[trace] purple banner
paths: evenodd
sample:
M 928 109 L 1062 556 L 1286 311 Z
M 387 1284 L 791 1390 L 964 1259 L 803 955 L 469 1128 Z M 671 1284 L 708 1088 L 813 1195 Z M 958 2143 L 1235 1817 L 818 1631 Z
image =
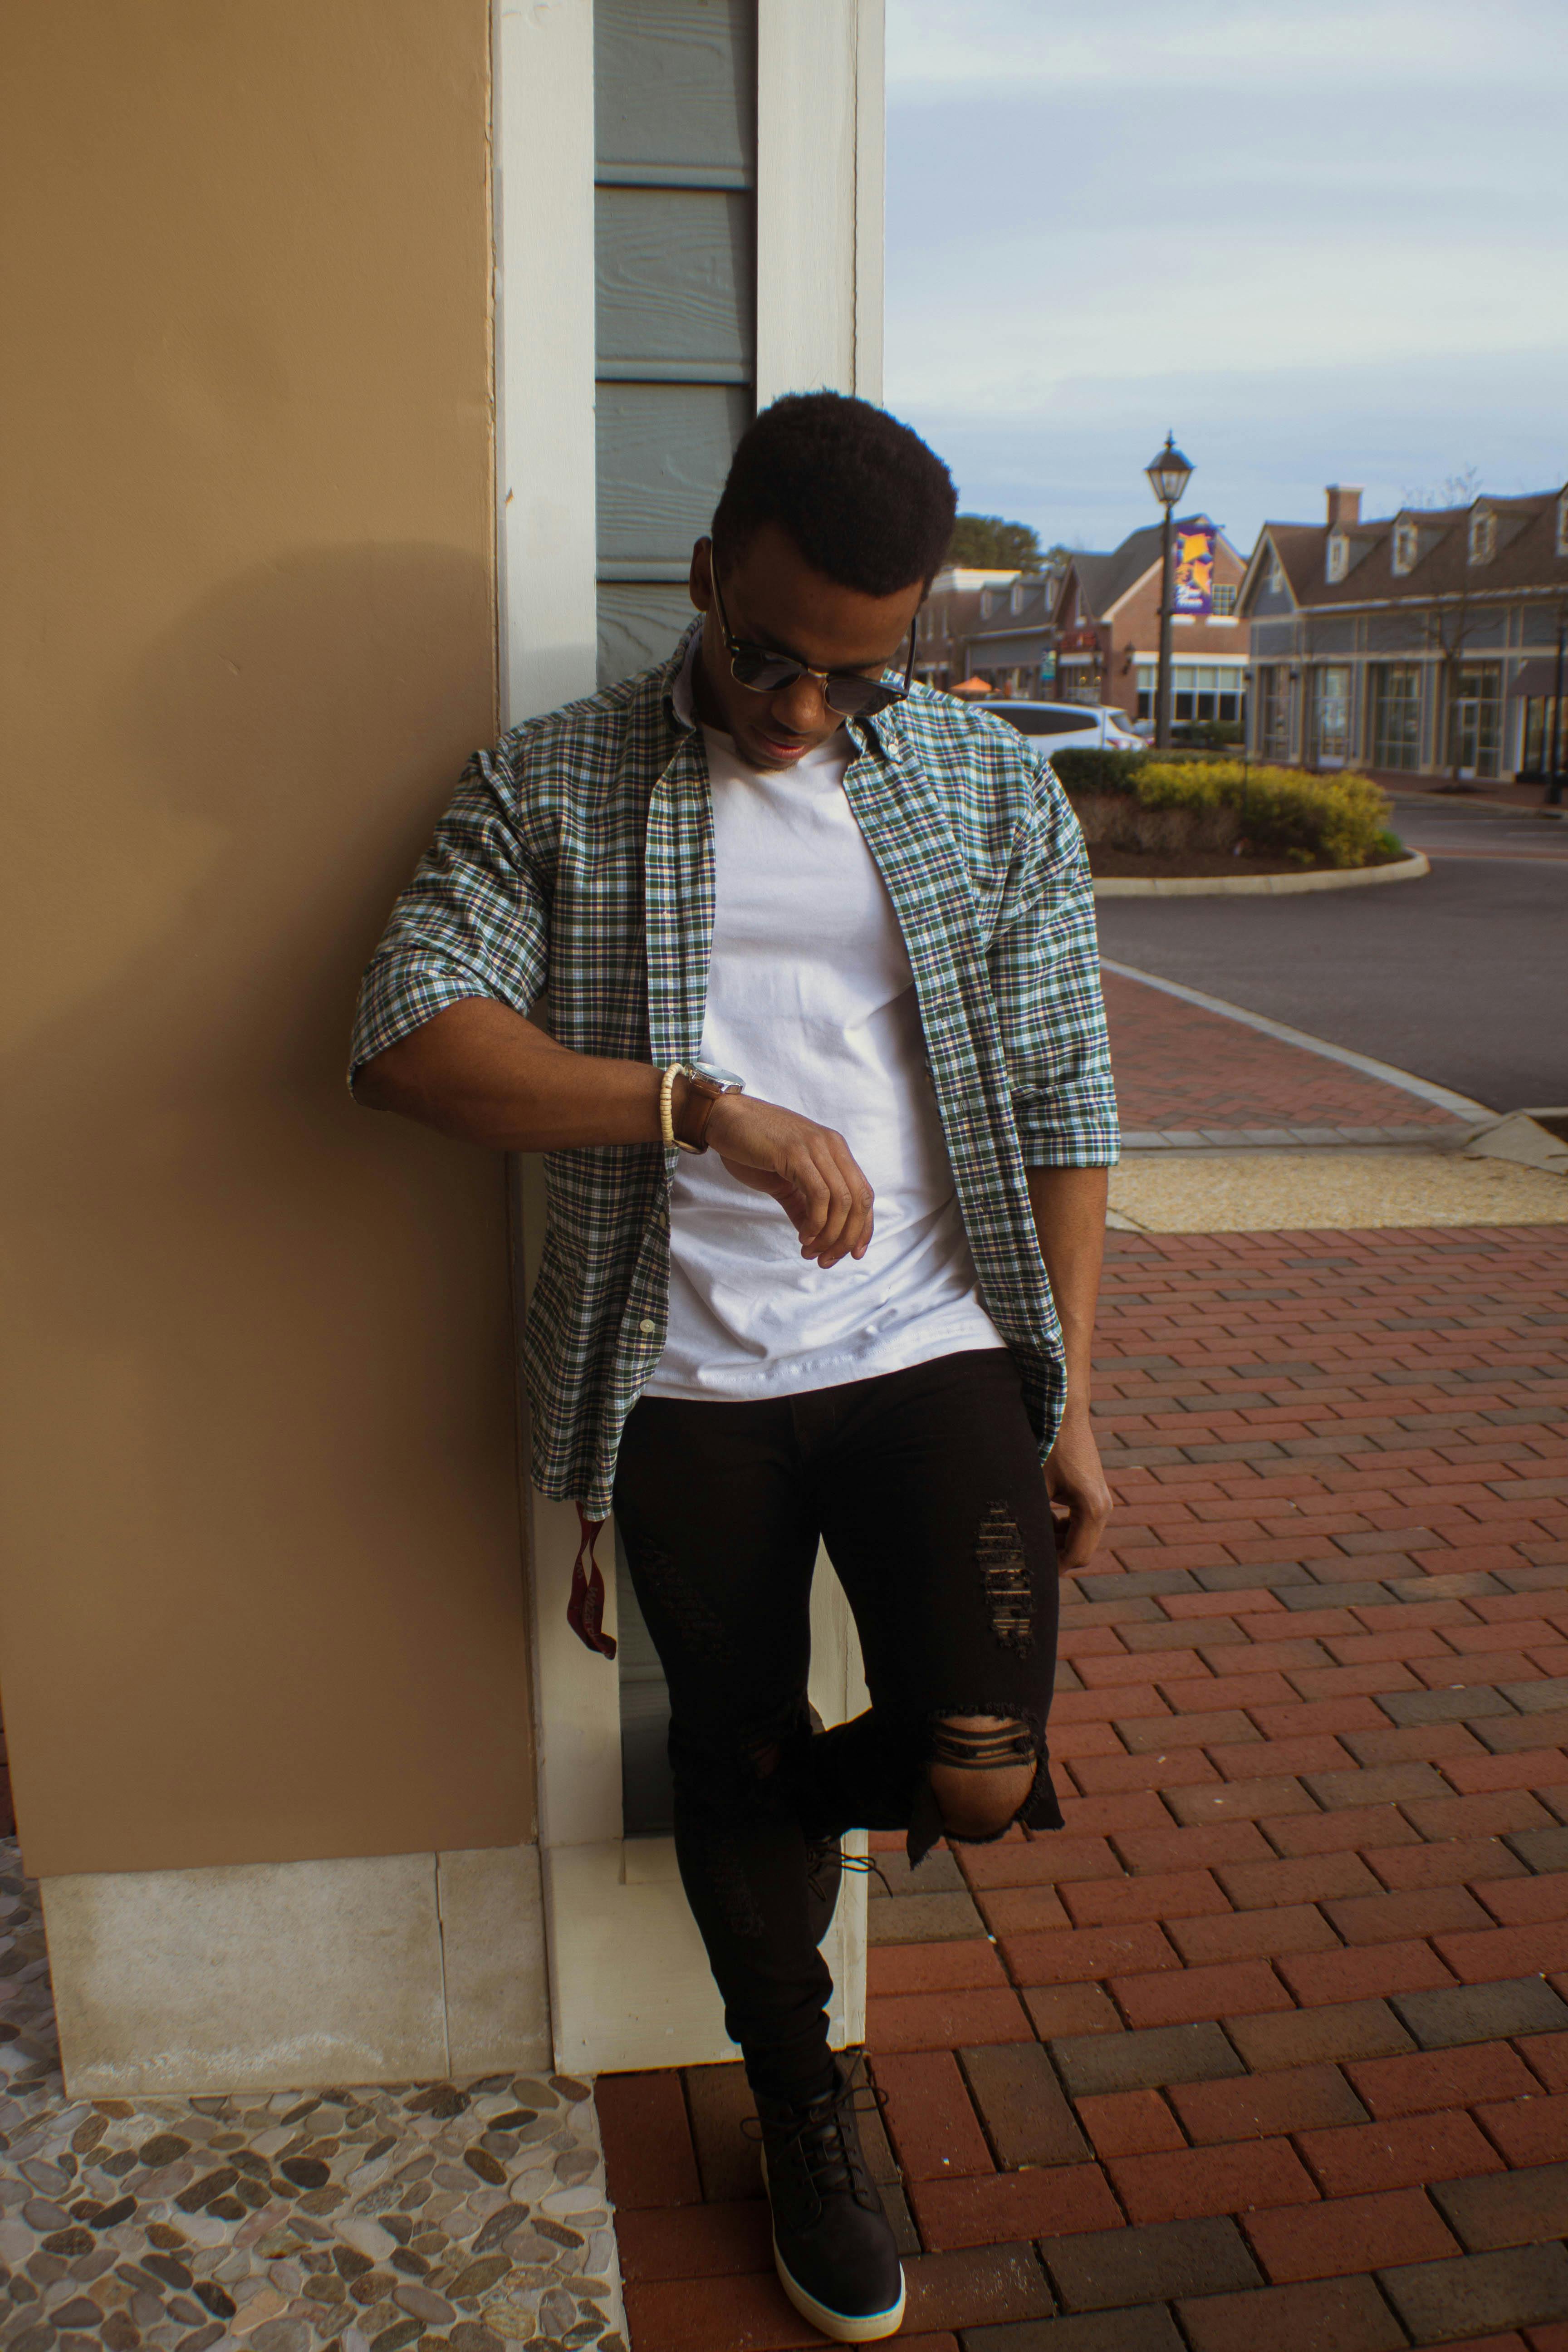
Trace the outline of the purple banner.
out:
M 1215 538 L 1214 527 L 1206 522 L 1193 526 L 1176 525 L 1172 612 L 1195 619 L 1207 619 L 1212 615 Z

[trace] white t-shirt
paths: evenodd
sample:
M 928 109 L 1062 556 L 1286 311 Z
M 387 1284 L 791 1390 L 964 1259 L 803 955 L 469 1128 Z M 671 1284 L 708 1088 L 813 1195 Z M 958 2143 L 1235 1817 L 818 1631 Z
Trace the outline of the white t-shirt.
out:
M 841 786 L 853 750 L 842 730 L 788 771 L 764 773 L 742 764 L 730 736 L 704 728 L 712 794 L 716 907 L 701 1057 L 741 1073 L 750 1093 L 798 1110 L 842 1133 L 876 1192 L 874 1235 L 865 1257 L 825 1268 L 801 1256 L 795 1230 L 779 1203 L 730 1176 L 716 1151 L 682 1157 L 673 1185 L 669 1315 L 666 1345 L 646 1392 L 664 1398 L 750 1400 L 802 1392 L 907 1368 L 951 1352 L 1005 1344 L 981 1303 L 925 1055 L 913 977 L 892 903 Z M 677 705 L 689 717 L 689 662 Z

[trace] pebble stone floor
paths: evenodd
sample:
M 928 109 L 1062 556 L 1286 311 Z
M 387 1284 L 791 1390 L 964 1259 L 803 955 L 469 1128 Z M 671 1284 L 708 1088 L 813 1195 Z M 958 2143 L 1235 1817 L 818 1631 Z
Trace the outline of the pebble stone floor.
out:
M 1383 2352 L 1451 2344 L 1479 2352 L 1568 2352 L 1568 1235 L 1548 1227 L 1111 1236 L 1102 1307 L 1098 1413 L 1118 1511 L 1106 1549 L 1068 1585 L 1051 1744 L 1066 1831 L 937 1853 L 911 1878 L 894 1839 L 874 1840 L 894 1891 L 873 1895 L 868 2063 L 884 2105 L 868 2142 L 904 2249 L 910 2303 L 901 2342 L 922 2352 Z M 600 2077 L 597 2088 L 634 2352 L 778 2352 L 818 2343 L 777 2292 L 738 2068 Z
M 136 2347 L 192 2352 L 235 2343 L 252 2352 L 508 2352 L 515 2345 L 626 2350 L 614 2243 L 591 2088 L 572 2079 L 497 2076 L 462 2083 L 151 2101 L 67 2099 L 60 2074 L 37 1886 L 21 1874 L 15 1842 L 0 1841 L 0 2340 L 5 2352 L 132 2352 Z

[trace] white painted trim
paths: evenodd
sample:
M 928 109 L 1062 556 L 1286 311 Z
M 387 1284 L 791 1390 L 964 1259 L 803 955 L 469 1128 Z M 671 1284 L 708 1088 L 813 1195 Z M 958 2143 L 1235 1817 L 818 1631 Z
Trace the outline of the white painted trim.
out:
M 1208 1012 L 1223 1015 L 1254 1030 L 1352 1068 L 1462 1118 L 1497 1118 L 1495 1109 L 1380 1061 L 1333 1044 L 1144 970 L 1101 958 L 1102 969 L 1159 990 Z
M 593 0 L 557 0 L 548 7 L 497 0 L 493 31 L 495 372 L 500 703 L 503 728 L 595 689 L 596 668 Z
M 1201 650 L 1194 652 L 1184 651 L 1176 667 L 1186 668 L 1207 666 L 1244 671 L 1252 667 L 1253 657 L 1249 655 L 1237 655 Z M 1132 657 L 1135 663 L 1157 667 L 1158 651 L 1133 648 Z M 1225 625 L 1210 622 L 1202 625 Z
M 594 116 L 592 0 L 536 7 L 499 0 L 495 36 L 498 488 L 503 724 L 593 690 L 595 674 Z M 616 1666 L 579 1644 L 564 1619 L 578 1534 L 575 1509 L 529 1491 L 527 1508 L 541 1855 L 556 2063 L 578 2071 L 731 2057 L 716 1993 L 666 1840 L 623 1840 L 619 1685 Z M 816 384 L 880 397 L 883 0 L 759 0 L 758 403 Z M 822 1559 L 814 1591 L 812 1697 L 832 1723 L 867 1704 L 853 1631 L 838 1581 Z M 839 2045 L 864 2036 L 865 1879 L 848 1876 L 825 1951 L 837 1979 L 833 2033 Z M 525 1159 L 512 1171 L 513 1233 L 520 1310 L 536 1270 L 545 1216 L 541 1166 Z M 613 1528 L 598 1540 L 607 1589 L 606 1630 L 616 1630 Z
M 880 404 L 883 396 L 885 204 L 885 0 L 857 0 L 855 201 L 855 307 L 854 390 L 859 397 Z
M 856 142 L 864 129 L 858 93 L 862 10 L 858 0 L 758 0 L 757 404 L 760 410 L 785 392 L 820 388 L 857 391 L 857 237 L 869 223 L 872 194 L 857 190 Z

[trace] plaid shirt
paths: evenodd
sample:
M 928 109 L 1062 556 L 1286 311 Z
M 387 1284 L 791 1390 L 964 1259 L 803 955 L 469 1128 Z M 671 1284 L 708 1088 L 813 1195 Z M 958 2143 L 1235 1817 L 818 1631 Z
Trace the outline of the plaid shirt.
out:
M 1061 1338 L 1026 1194 L 1026 1166 L 1110 1165 L 1117 1156 L 1117 1119 L 1100 994 L 1090 881 L 1078 824 L 1048 766 L 1007 723 L 919 687 L 900 705 L 846 726 L 855 749 L 843 788 L 891 897 L 914 973 L 929 1064 L 983 1302 L 1019 1363 L 1043 1458 L 1055 1436 L 1064 1396 Z M 524 1013 L 546 992 L 550 1034 L 576 1052 L 667 1065 L 700 1055 L 715 898 L 711 806 L 703 735 L 678 719 L 671 698 L 686 644 L 664 666 L 518 728 L 471 761 L 427 854 L 397 903 L 362 987 L 351 1073 L 458 1000 L 492 997 Z M 557 1150 L 545 1156 L 549 1220 L 522 1350 L 536 1483 L 546 1495 L 607 1514 L 621 1428 L 663 1349 L 668 1308 L 670 1186 L 678 1157 L 654 1143 Z

